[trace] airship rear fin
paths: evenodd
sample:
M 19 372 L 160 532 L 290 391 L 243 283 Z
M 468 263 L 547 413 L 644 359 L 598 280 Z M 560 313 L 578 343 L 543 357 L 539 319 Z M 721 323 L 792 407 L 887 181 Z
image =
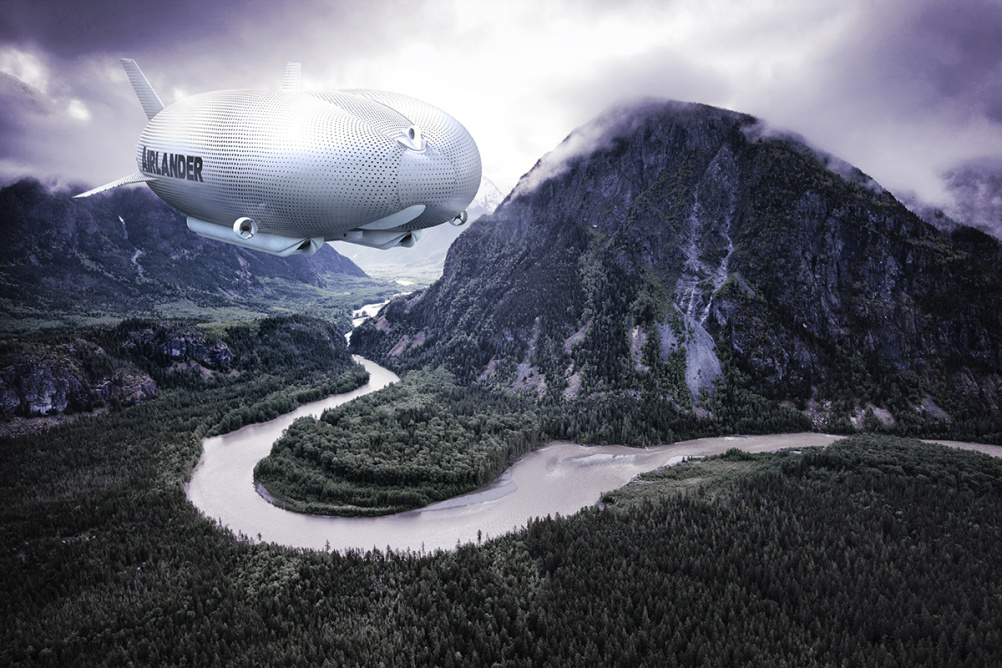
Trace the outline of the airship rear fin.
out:
M 154 90 L 134 60 L 122 58 L 121 62 L 139 99 L 148 118 L 151 119 L 165 107 Z
M 297 62 L 289 62 L 286 66 L 281 90 L 301 90 L 301 78 L 302 64 Z
M 153 181 L 157 177 L 144 175 L 143 173 L 139 172 L 130 175 L 88 191 L 75 196 L 73 198 L 82 198 L 91 196 L 117 187 L 134 183 Z

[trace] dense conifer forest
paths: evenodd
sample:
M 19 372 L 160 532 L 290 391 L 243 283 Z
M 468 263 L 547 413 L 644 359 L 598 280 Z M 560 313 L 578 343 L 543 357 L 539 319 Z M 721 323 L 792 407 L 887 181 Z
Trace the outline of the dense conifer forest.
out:
M 989 457 L 880 435 L 858 436 L 823 450 L 753 456 L 737 452 L 649 474 L 573 517 L 540 518 L 522 532 L 433 554 L 293 550 L 232 534 L 193 509 L 182 488 L 199 454 L 201 437 L 267 418 L 325 393 L 347 390 L 365 379 L 325 324 L 305 318 L 281 318 L 205 328 L 235 354 L 227 374 L 164 376 L 153 398 L 26 437 L 0 439 L 0 661 L 5 665 L 475 665 L 993 665 L 1002 645 L 1002 581 L 995 567 L 1002 555 L 1002 462 Z M 414 444 L 432 435 L 459 451 L 474 444 L 464 476 L 518 455 L 512 443 L 532 448 L 535 440 L 563 426 L 544 407 L 512 394 L 502 401 L 459 386 L 442 370 L 423 372 L 385 393 L 326 415 L 316 428 L 385 427 L 414 433 Z M 163 367 L 127 343 L 142 322 L 102 331 L 103 345 L 153 374 Z M 575 427 L 581 435 L 612 414 L 598 411 Z M 457 477 L 462 467 L 439 464 L 441 471 Z
M 319 421 L 310 417 L 298 419 L 255 469 L 255 479 L 287 508 L 316 515 L 376 515 L 404 511 L 458 495 L 488 483 L 523 454 L 540 446 L 543 434 L 538 411 L 523 397 L 458 386 L 447 370 L 413 372 L 399 384 L 326 412 Z
M 386 514 L 416 508 L 473 490 L 493 480 L 518 457 L 548 441 L 562 439 L 585 443 L 619 443 L 638 446 L 725 433 L 772 433 L 810 430 L 810 422 L 797 412 L 762 401 L 747 393 L 723 394 L 717 419 L 702 419 L 660 401 L 639 402 L 626 393 L 610 393 L 573 403 L 554 401 L 538 403 L 527 393 L 510 393 L 482 384 L 463 386 L 444 368 L 410 371 L 398 385 L 328 411 L 318 420 L 310 417 L 298 419 L 255 470 L 255 479 L 287 508 L 307 513 L 345 516 Z
M 810 431 L 815 427 L 803 413 L 753 392 L 748 377 L 736 368 L 731 369 L 731 382 L 703 400 L 700 413 L 642 394 L 616 390 L 572 401 L 538 399 L 530 392 L 512 393 L 481 381 L 464 387 L 445 367 L 408 371 L 399 385 L 327 411 L 319 420 L 310 417 L 298 419 L 255 470 L 255 479 L 288 509 L 315 514 L 351 516 L 388 514 L 416 508 L 479 488 L 495 478 L 520 455 L 554 439 L 590 444 L 615 443 L 639 447 L 721 434 L 759 434 Z M 961 420 L 922 419 L 917 413 L 888 425 L 868 414 L 862 426 L 867 432 L 901 436 L 998 442 L 999 417 L 990 418 L 975 411 L 968 414 L 961 404 L 947 404 Z M 827 424 L 829 433 L 855 434 L 856 429 L 846 418 Z M 914 390 L 897 388 L 901 402 L 920 401 Z
M 186 500 L 182 484 L 197 456 L 199 436 L 219 427 L 229 401 L 269 397 L 268 381 L 246 379 L 246 384 L 188 393 L 165 391 L 149 402 L 30 437 L 0 442 L 2 613 L 0 660 L 6 665 L 492 665 L 608 665 L 989 666 L 1002 650 L 1002 581 L 995 567 L 1002 556 L 1002 462 L 989 457 L 885 436 L 857 436 L 825 449 L 752 456 L 737 452 L 654 472 L 573 517 L 540 519 L 518 533 L 441 554 L 331 553 L 288 549 L 233 535 L 198 514 Z

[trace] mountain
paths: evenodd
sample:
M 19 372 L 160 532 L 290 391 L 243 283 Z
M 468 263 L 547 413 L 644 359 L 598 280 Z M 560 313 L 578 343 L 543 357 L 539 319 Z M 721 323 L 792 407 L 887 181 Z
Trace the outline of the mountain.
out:
M 492 213 L 503 199 L 503 195 L 493 182 L 486 177 L 482 177 L 480 187 L 471 205 L 467 208 L 468 224 L 461 227 L 445 224 L 423 230 L 421 238 L 411 249 L 398 247 L 384 250 L 341 244 L 341 251 L 372 275 L 388 279 L 400 279 L 428 283 L 441 276 L 448 249 L 459 235 L 467 229 L 468 225 L 482 216 Z
M 0 189 L 0 279 L 5 287 L 0 303 L 3 335 L 44 326 L 63 326 L 124 317 L 206 317 L 228 319 L 292 312 L 307 312 L 325 317 L 354 304 L 342 304 L 347 289 L 392 294 L 391 287 L 369 278 L 359 267 L 327 245 L 313 256 L 275 257 L 204 239 L 187 230 L 184 216 L 162 202 L 145 188 L 120 189 L 96 198 L 73 200 L 67 192 L 50 192 L 35 180 L 22 180 Z
M 1002 253 L 998 240 L 966 226 L 944 233 L 919 219 L 863 172 L 790 136 L 774 133 L 752 116 L 696 104 L 647 101 L 613 110 L 576 131 L 528 172 L 494 213 L 477 221 L 451 246 L 441 279 L 423 292 L 393 301 L 352 336 L 352 348 L 400 371 L 445 363 L 462 381 L 531 392 L 545 401 L 578 402 L 612 394 L 656 410 L 663 405 L 710 418 L 724 400 L 740 412 L 753 397 L 803 411 L 819 428 L 886 427 L 963 422 L 967 431 L 992 430 L 1002 403 Z

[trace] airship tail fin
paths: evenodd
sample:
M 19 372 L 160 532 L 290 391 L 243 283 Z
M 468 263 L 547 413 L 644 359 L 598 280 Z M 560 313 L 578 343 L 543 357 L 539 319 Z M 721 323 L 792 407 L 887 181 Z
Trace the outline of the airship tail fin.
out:
M 134 183 L 153 181 L 156 177 L 152 176 L 148 176 L 138 171 L 137 173 L 130 175 L 88 191 L 74 196 L 74 198 L 85 198 L 118 187 Z
M 287 63 L 281 88 L 283 90 L 301 90 L 301 78 L 302 64 L 295 62 Z
M 151 119 L 165 107 L 135 61 L 131 59 L 122 58 L 121 62 L 138 97 L 148 118 Z

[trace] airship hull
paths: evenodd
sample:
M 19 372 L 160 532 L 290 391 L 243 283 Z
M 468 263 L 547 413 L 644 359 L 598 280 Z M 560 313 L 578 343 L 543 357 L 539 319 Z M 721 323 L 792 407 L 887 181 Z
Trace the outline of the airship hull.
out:
M 290 90 L 230 90 L 199 94 L 163 107 L 133 62 L 124 61 L 149 118 L 135 151 L 139 174 L 84 194 L 89 195 L 127 182 L 144 181 L 164 201 L 188 215 L 188 227 L 203 236 L 271 253 L 314 252 L 322 242 L 339 240 L 381 247 L 412 244 L 420 230 L 460 217 L 477 192 L 481 177 L 480 154 L 473 139 L 459 122 L 436 107 L 405 95 L 371 90 L 316 91 Z M 137 84 L 135 71 L 146 89 Z

